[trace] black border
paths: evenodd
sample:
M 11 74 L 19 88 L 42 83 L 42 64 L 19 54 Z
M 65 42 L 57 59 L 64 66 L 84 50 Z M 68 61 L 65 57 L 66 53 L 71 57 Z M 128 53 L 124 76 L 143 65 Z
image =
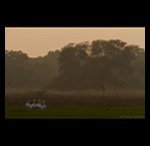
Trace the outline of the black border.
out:
M 150 108 L 149 110 L 150 106 L 150 90 L 149 92 L 150 88 L 150 65 L 149 67 L 150 61 L 150 25 L 146 25 L 145 34 L 145 118 L 147 122 L 149 122 L 150 125 Z
M 129 127 L 133 127 L 137 126 L 139 128 L 144 125 L 150 124 L 150 109 L 149 111 L 150 103 L 150 96 L 149 91 L 150 87 L 149 83 L 150 67 L 148 66 L 150 59 L 149 61 L 150 51 L 150 25 L 147 25 L 142 22 L 141 24 L 136 25 L 136 23 L 133 23 L 129 25 L 120 25 L 120 23 L 116 24 L 118 25 L 112 25 L 110 22 L 110 25 L 105 25 L 101 23 L 101 25 L 97 24 L 88 24 L 77 25 L 76 23 L 72 24 L 59 24 L 55 22 L 56 23 L 51 23 L 51 25 L 47 24 L 31 25 L 17 24 L 2 24 L 0 27 L 0 55 L 0 64 L 1 62 L 0 69 L 0 74 L 1 80 L 0 85 L 0 95 L 1 93 L 0 102 L 0 123 L 2 122 L 4 125 L 9 126 L 15 126 L 13 125 L 20 126 L 28 125 L 37 126 L 44 126 L 42 125 L 51 126 L 58 126 L 58 125 L 62 126 L 66 125 L 77 126 L 88 126 L 90 125 L 103 127 L 104 126 L 108 128 L 113 127 L 120 126 L 120 125 L 124 127 L 125 128 L 129 126 Z M 25 120 L 21 119 L 17 120 L 13 119 L 5 119 L 5 69 L 5 27 L 145 27 L 145 36 L 146 34 L 145 43 L 145 54 L 146 52 L 145 61 L 146 59 L 145 68 L 146 73 L 145 78 L 145 85 L 146 83 L 145 90 L 145 102 L 146 100 L 145 107 L 145 119 L 111 119 L 107 120 L 103 119 L 97 120 L 81 120 L 77 119 L 69 120 L 66 119 L 62 120 L 46 119 L 42 120 L 38 119 L 32 120 L 34 119 Z
M 4 120 L 5 114 L 5 28 L 4 26 L 0 26 L 0 41 L 1 39 L 0 48 L 0 80 L 1 78 L 0 85 L 0 90 L 1 88 L 0 93 L 0 120 Z

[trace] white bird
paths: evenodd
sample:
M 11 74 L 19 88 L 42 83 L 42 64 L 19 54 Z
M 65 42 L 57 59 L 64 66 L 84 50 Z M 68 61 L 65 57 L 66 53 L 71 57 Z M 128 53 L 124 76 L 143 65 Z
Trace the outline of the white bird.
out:
M 39 98 L 37 105 L 36 103 L 36 108 L 40 108 L 39 109 L 42 107 L 41 102 L 41 101 Z
M 32 104 L 31 105 L 31 109 L 35 109 L 36 107 L 35 101 L 37 100 L 34 99 Z
M 45 103 L 44 105 L 42 105 L 41 109 L 45 109 L 46 107 Z
M 45 99 L 42 103 L 41 109 L 45 109 L 46 108 Z
M 31 108 L 30 100 L 29 99 L 25 105 L 27 108 Z

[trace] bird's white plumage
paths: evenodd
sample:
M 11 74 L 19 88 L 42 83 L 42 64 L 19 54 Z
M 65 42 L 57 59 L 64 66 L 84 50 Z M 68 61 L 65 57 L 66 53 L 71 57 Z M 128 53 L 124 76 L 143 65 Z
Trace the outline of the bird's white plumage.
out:
M 45 109 L 46 107 L 46 105 L 45 104 L 41 106 L 41 109 Z
M 39 102 L 37 105 L 36 103 L 36 108 L 41 108 L 42 106 Z
M 45 109 L 46 107 L 45 100 L 41 102 L 41 100 L 39 98 L 37 105 L 34 99 L 32 104 L 31 104 L 29 99 L 28 101 L 25 105 L 27 108 L 32 109 Z
M 30 107 L 30 103 L 26 103 L 25 106 L 29 108 Z
M 33 109 L 37 107 L 36 106 L 33 102 L 33 104 L 31 104 L 31 108 Z

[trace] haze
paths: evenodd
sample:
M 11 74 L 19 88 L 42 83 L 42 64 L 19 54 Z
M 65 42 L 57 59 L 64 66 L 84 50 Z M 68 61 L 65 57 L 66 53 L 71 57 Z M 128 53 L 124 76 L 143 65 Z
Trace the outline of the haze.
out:
M 46 55 L 49 51 L 59 50 L 63 47 L 69 43 L 77 43 L 87 41 L 91 42 L 91 41 L 99 39 L 109 40 L 112 39 L 119 39 L 128 43 L 129 44 L 139 45 L 141 47 L 145 49 L 145 28 L 143 27 L 137 28 L 125 28 L 121 27 L 117 28 L 116 27 L 112 28 L 78 28 L 70 28 L 72 27 L 66 28 L 51 28 L 53 27 L 47 28 L 27 28 L 29 27 L 23 28 L 16 27 L 10 28 L 12 27 L 6 27 L 5 30 L 5 48 L 8 50 L 16 50 L 16 51 L 20 50 L 28 54 L 29 57 L 35 57 L 42 56 Z

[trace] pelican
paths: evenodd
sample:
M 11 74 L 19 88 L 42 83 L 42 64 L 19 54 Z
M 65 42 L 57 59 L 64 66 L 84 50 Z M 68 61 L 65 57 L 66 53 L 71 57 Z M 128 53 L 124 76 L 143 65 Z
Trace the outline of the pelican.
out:
M 42 107 L 41 102 L 41 100 L 39 98 L 37 105 L 36 103 L 36 108 L 41 108 Z
M 34 99 L 32 104 L 31 105 L 31 109 L 35 109 L 36 107 L 36 100 Z
M 46 107 L 45 100 L 43 100 L 42 104 L 41 109 L 45 109 Z
M 27 108 L 31 108 L 30 100 L 29 99 L 25 105 Z

